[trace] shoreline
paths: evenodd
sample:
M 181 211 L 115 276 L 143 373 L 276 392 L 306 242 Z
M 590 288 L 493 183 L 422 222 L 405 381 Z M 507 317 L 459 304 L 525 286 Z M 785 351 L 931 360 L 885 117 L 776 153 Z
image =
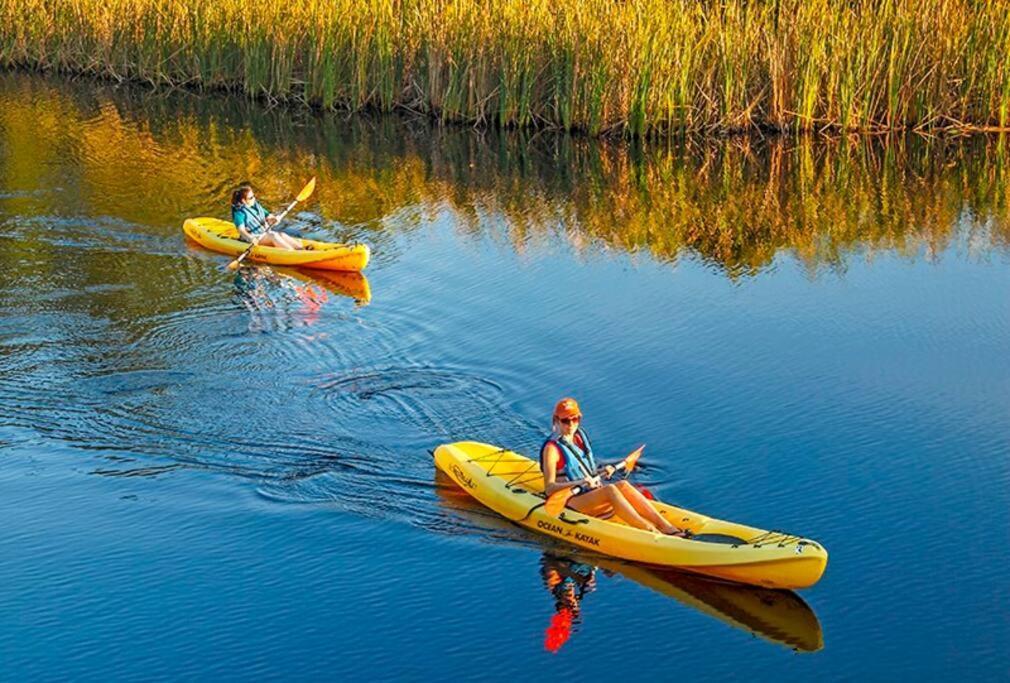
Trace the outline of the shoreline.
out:
M 94 71 L 25 64 L 7 64 L 0 67 L 5 72 L 64 78 L 70 81 L 88 81 L 117 87 L 121 85 L 143 89 L 158 95 L 179 91 L 195 96 L 218 98 L 237 98 L 262 105 L 268 110 L 280 107 L 319 115 L 336 114 L 377 118 L 390 115 L 420 119 L 439 127 L 470 128 L 478 131 L 525 132 L 533 135 L 550 134 L 603 143 L 626 142 L 631 144 L 685 141 L 721 141 L 737 139 L 751 139 L 820 138 L 830 140 L 849 138 L 899 137 L 913 135 L 924 137 L 951 138 L 984 135 L 1001 136 L 1010 132 L 1010 126 L 968 124 L 959 122 L 933 127 L 881 127 L 845 129 L 831 123 L 815 130 L 795 127 L 778 128 L 767 125 L 687 131 L 672 134 L 656 131 L 643 135 L 626 135 L 610 129 L 594 136 L 584 127 L 565 128 L 533 122 L 525 126 L 514 124 L 502 125 L 489 120 L 447 119 L 434 112 L 428 112 L 403 105 L 396 105 L 390 111 L 371 106 L 356 108 L 337 106 L 327 108 L 298 96 L 275 97 L 263 94 L 255 95 L 243 90 L 237 85 L 206 85 L 199 83 L 175 83 Z

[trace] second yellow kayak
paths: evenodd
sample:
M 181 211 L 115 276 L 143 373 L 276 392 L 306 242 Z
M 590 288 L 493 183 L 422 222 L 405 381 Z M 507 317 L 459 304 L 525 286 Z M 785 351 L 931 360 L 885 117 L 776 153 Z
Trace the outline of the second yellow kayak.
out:
M 303 239 L 302 242 L 314 248 L 305 250 L 293 250 L 264 246 L 256 246 L 247 258 L 251 261 L 270 264 L 327 270 L 360 272 L 367 266 L 370 255 L 369 247 L 364 244 L 339 244 Z M 250 245 L 239 238 L 239 233 L 231 222 L 209 217 L 186 219 L 182 228 L 188 237 L 202 246 L 211 250 L 235 256 L 244 252 Z

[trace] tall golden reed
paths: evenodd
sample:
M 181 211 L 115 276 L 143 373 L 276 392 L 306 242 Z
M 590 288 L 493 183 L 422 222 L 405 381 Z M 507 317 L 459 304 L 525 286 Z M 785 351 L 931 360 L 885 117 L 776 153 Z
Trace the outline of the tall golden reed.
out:
M 0 63 L 79 72 L 165 84 L 232 89 L 267 98 L 300 100 L 328 108 L 412 109 L 453 120 L 514 126 L 542 126 L 646 136 L 756 129 L 793 130 L 993 129 L 1010 127 L 1010 0 L 350 0 L 0 0 Z

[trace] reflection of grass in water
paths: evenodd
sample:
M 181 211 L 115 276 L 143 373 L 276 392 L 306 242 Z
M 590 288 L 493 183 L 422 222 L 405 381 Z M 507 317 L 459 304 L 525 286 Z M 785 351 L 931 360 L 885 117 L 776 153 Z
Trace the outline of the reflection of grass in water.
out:
M 232 182 L 253 176 L 260 196 L 278 203 L 310 173 L 320 176 L 310 209 L 319 213 L 328 239 L 363 238 L 377 245 L 380 259 L 391 232 L 415 229 L 440 211 L 450 211 L 461 234 L 490 235 L 529 255 L 543 253 L 562 233 L 576 249 L 608 247 L 674 262 L 683 255 L 696 255 L 735 277 L 757 273 L 783 251 L 796 256 L 814 273 L 825 267 L 843 269 L 848 253 L 883 250 L 932 259 L 958 238 L 980 253 L 1010 243 L 1005 140 L 984 137 L 963 142 L 904 139 L 751 142 L 743 139 L 710 144 L 646 145 L 603 144 L 560 136 L 540 136 L 528 143 L 522 134 L 477 136 L 467 131 L 441 130 L 385 119 L 350 124 L 322 119 L 311 126 L 294 126 L 286 113 L 265 115 L 253 108 L 241 116 L 225 102 L 185 98 L 176 101 L 124 94 L 80 102 L 53 88 L 40 95 L 30 81 L 0 101 L 0 135 L 7 150 L 4 185 L 16 188 L 39 186 L 63 157 L 71 157 L 92 212 L 160 226 L 182 221 L 183 215 L 151 213 L 156 205 L 138 198 L 177 197 L 215 202 L 224 215 Z M 8 201 L 9 208 L 37 201 L 29 198 Z
M 980 3 L 963 0 L 897 0 L 893 2 L 802 0 L 699 2 L 695 0 L 499 0 L 307 0 L 295 4 L 261 0 L 182 0 L 169 4 L 155 0 L 81 0 L 62 2 L 0 0 L 0 62 L 68 69 L 154 82 L 232 88 L 271 98 L 295 98 L 330 107 L 424 110 L 446 119 L 577 128 L 596 134 L 613 130 L 637 135 L 770 127 L 801 130 L 1010 125 L 1010 69 L 1006 57 L 1010 36 L 1010 8 L 1005 1 Z

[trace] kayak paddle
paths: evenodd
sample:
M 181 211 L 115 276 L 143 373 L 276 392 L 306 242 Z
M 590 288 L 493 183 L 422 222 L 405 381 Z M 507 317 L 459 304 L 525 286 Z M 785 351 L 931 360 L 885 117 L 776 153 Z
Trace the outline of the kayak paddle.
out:
M 294 201 L 277 217 L 273 225 L 263 233 L 254 239 L 251 245 L 240 255 L 226 266 L 231 270 L 236 270 L 245 258 L 258 244 L 263 237 L 272 232 L 289 211 L 299 202 L 303 202 L 313 193 L 317 179 L 314 176 L 301 190 Z
M 555 491 L 546 500 L 544 504 L 544 510 L 550 515 L 556 517 L 563 511 L 568 500 L 574 496 L 584 492 L 583 485 L 580 484 Z M 615 467 L 615 473 L 622 470 L 629 474 L 633 471 L 641 455 L 645 445 L 643 444 L 628 455 Z

